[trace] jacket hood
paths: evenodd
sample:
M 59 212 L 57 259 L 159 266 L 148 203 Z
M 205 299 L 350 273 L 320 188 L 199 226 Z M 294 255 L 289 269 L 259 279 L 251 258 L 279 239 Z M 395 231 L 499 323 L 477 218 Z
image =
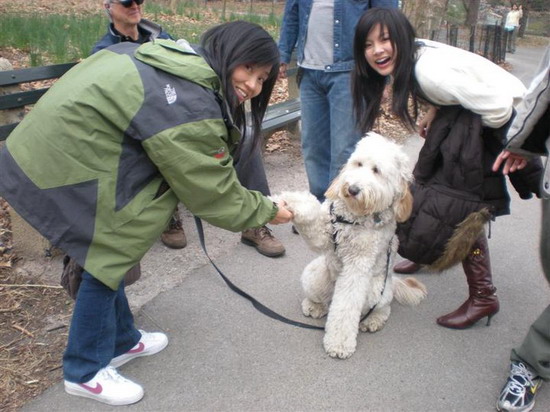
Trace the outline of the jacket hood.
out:
M 163 39 L 158 39 L 153 42 L 148 42 L 141 45 L 135 52 L 135 57 L 144 63 L 207 88 L 220 92 L 221 84 L 219 79 L 214 71 L 208 64 L 190 45 L 187 41 L 183 40 L 174 41 Z

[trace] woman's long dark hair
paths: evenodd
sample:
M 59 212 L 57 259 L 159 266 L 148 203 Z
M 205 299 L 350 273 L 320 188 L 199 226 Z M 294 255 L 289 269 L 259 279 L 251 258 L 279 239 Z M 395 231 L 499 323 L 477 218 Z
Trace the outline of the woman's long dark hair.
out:
M 404 14 L 398 9 L 372 8 L 363 14 L 356 27 L 353 47 L 355 63 L 351 78 L 353 104 L 358 126 L 363 133 L 372 130 L 379 112 L 385 87 L 389 79 L 375 71 L 367 62 L 365 56 L 365 46 L 367 37 L 371 30 L 379 25 L 387 29 L 394 52 L 395 62 L 393 77 L 392 111 L 408 126 L 414 129 L 418 113 L 417 86 L 414 75 L 415 57 L 417 48 L 415 44 L 415 30 Z M 413 115 L 409 114 L 408 105 L 409 95 L 413 100 Z
M 250 64 L 262 66 L 271 64 L 272 68 L 267 79 L 263 84 L 261 93 L 250 101 L 251 111 L 253 146 L 259 144 L 261 136 L 261 123 L 268 105 L 270 97 L 278 75 L 280 58 L 278 48 L 273 38 L 259 25 L 243 21 L 233 21 L 216 26 L 205 32 L 201 37 L 201 45 L 206 52 L 205 58 L 221 80 L 223 93 L 229 105 L 235 125 L 243 132 L 243 139 L 246 138 L 246 118 L 244 105 L 240 104 L 233 87 L 231 79 L 234 69 L 240 64 Z M 240 153 L 241 144 L 236 155 Z

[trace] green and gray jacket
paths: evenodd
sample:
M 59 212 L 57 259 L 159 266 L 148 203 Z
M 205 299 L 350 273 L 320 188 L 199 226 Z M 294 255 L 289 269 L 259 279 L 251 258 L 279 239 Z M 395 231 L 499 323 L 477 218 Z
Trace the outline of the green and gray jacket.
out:
M 233 231 L 264 225 L 276 216 L 277 206 L 258 192 L 246 190 L 238 181 L 230 154 L 240 139 L 240 133 L 233 125 L 221 93 L 219 79 L 206 61 L 189 47 L 180 46 L 168 39 L 140 45 L 126 42 L 100 52 L 78 64 L 53 85 L 9 137 L 0 155 L 0 193 L 17 212 L 56 246 L 62 249 L 95 277 L 115 290 L 124 274 L 141 259 L 165 228 L 178 202 L 182 202 L 193 214 L 216 226 Z

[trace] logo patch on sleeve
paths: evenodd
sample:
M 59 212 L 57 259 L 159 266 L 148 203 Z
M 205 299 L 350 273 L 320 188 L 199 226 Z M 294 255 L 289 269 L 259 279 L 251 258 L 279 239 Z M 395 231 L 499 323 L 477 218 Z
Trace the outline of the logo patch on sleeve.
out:
M 225 149 L 224 147 L 220 147 L 215 153 L 214 156 L 216 159 L 220 159 L 224 157 L 225 155 Z

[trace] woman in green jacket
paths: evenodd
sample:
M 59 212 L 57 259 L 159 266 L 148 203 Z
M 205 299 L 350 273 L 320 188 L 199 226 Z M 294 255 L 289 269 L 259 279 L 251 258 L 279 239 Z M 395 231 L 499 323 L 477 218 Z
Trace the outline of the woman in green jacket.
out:
M 261 123 L 278 73 L 279 54 L 274 40 L 260 26 L 245 22 L 231 22 L 214 27 L 205 33 L 196 51 L 185 41 L 158 40 L 142 45 L 123 43 L 97 53 L 82 62 L 57 81 L 9 137 L 0 156 L 0 193 L 17 212 L 55 245 L 65 251 L 84 268 L 83 279 L 76 299 L 64 362 L 65 388 L 67 392 L 115 405 L 132 404 L 144 396 L 141 386 L 120 376 L 115 368 L 136 357 L 157 353 L 167 345 L 165 334 L 137 331 L 124 292 L 123 275 L 142 258 L 165 228 L 178 202 L 182 202 L 193 214 L 216 226 L 235 231 L 270 224 L 288 223 L 292 213 L 259 193 L 245 189 L 240 185 L 233 167 L 233 155 L 238 155 L 240 139 L 245 137 L 259 143 Z M 250 101 L 252 127 L 247 134 L 244 101 Z

